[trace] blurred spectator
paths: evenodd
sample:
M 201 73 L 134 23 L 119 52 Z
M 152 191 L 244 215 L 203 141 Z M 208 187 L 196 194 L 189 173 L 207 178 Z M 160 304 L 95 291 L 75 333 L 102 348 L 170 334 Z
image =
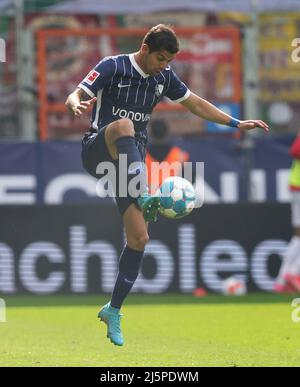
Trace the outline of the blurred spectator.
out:
M 300 129 L 297 136 L 290 149 L 290 154 L 293 158 L 293 162 L 290 175 L 291 205 L 292 225 L 294 229 L 294 234 L 288 246 L 275 286 L 274 291 L 280 293 L 284 293 L 296 291 L 300 291 Z
M 215 26 L 219 26 L 220 24 L 218 16 L 216 13 L 209 13 L 206 15 L 206 19 L 205 22 L 206 26 L 212 27 Z
M 146 161 L 148 180 L 148 184 L 151 192 L 154 193 L 165 178 L 172 176 L 180 175 L 182 172 L 182 164 L 189 160 L 189 154 L 180 148 L 179 146 L 173 145 L 169 138 L 169 129 L 167 123 L 163 120 L 153 120 L 150 129 L 150 137 L 151 143 L 148 148 L 146 156 Z

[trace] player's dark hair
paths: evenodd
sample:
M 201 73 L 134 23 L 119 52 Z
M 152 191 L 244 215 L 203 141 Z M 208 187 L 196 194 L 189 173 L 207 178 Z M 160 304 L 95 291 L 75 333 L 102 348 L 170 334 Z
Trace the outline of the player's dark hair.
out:
M 159 24 L 159 25 L 152 27 L 145 36 L 143 43 L 148 45 L 150 53 L 163 50 L 167 51 L 172 54 L 176 54 L 179 50 L 179 43 L 175 33 L 171 27 L 163 24 Z

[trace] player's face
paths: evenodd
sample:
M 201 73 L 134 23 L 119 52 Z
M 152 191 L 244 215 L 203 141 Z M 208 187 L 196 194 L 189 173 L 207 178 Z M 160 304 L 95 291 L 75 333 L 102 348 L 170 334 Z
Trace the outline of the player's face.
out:
M 173 60 L 176 55 L 177 54 L 172 54 L 165 50 L 160 50 L 162 51 L 157 51 L 150 53 L 148 52 L 145 57 L 145 61 L 146 73 L 152 76 L 156 76 L 157 75 L 167 67 L 169 63 Z

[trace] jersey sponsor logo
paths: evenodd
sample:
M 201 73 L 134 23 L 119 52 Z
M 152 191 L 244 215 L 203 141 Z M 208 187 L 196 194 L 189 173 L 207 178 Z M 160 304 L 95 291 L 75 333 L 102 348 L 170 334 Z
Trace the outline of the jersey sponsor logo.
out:
M 114 106 L 113 105 L 112 112 L 114 116 L 118 116 L 121 118 L 128 118 L 136 122 L 145 122 L 150 120 L 151 116 L 151 115 L 147 113 L 143 113 L 131 111 L 126 111 L 128 110 L 118 108 Z
M 161 84 L 157 84 L 159 85 L 156 85 L 155 90 L 155 94 L 158 99 L 161 95 L 163 91 L 164 87 L 165 86 Z
M 94 70 L 92 70 L 87 76 L 85 80 L 85 82 L 89 84 L 90 85 L 92 85 L 100 75 L 100 73 Z

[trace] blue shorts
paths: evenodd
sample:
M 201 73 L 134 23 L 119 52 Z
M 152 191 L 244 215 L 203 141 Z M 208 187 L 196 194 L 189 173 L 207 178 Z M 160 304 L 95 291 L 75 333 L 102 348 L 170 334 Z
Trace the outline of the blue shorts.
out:
M 82 153 L 81 151 L 82 162 L 85 169 L 89 174 L 98 179 L 104 176 L 96 173 L 97 166 L 101 162 L 110 162 L 114 164 L 116 169 L 116 179 L 118 184 L 119 178 L 118 160 L 113 160 L 109 153 L 105 140 L 105 132 L 107 125 L 98 131 L 90 131 L 85 134 L 82 140 Z M 141 155 L 143 161 L 145 161 L 147 141 L 147 131 L 136 132 L 135 137 L 135 141 Z M 129 196 L 127 197 L 119 197 L 116 194 L 115 198 L 121 215 L 123 216 L 128 207 L 132 204 L 137 204 L 137 199 Z M 118 186 L 117 191 L 118 193 Z

